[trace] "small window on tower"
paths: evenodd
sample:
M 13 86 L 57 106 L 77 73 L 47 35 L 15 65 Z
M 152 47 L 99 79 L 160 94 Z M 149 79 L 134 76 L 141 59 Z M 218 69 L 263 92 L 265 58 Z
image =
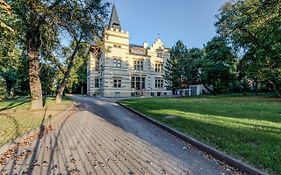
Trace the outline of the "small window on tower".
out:
M 121 68 L 121 59 L 114 59 L 113 62 L 113 67 Z
M 157 57 L 162 58 L 163 58 L 163 50 L 160 48 L 156 50 L 157 56 Z

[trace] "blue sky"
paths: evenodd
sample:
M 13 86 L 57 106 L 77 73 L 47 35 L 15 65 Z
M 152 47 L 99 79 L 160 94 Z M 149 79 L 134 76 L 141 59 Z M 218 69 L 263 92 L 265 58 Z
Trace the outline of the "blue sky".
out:
M 115 2 L 121 24 L 123 30 L 128 31 L 130 35 L 130 44 L 142 44 L 145 40 L 151 45 L 155 40 L 159 34 L 161 38 L 167 47 L 172 47 L 178 40 L 182 40 L 186 44 L 188 48 L 195 47 L 201 48 L 206 43 L 216 34 L 214 24 L 216 21 L 215 15 L 218 14 L 219 8 L 228 0 L 155 0 L 109 0 L 109 2 Z

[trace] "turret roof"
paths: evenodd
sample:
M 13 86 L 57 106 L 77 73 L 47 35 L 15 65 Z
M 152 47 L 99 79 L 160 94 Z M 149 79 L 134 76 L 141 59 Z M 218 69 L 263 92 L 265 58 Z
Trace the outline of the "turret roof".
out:
M 117 10 L 115 4 L 113 4 L 111 15 L 110 21 L 109 22 L 109 26 L 113 28 L 121 30 L 121 26 L 118 16 Z

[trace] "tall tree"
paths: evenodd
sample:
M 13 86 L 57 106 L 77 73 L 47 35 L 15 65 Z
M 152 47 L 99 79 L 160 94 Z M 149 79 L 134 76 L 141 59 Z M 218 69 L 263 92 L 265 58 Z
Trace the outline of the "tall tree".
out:
M 75 10 L 73 14 L 65 15 L 63 20 L 72 20 L 72 23 L 70 25 L 64 26 L 65 31 L 70 35 L 71 39 L 71 53 L 67 58 L 67 67 L 64 73 L 63 78 L 59 84 L 56 94 L 56 102 L 59 103 L 61 102 L 63 93 L 67 84 L 68 80 L 70 76 L 71 70 L 74 65 L 74 61 L 79 51 L 83 53 L 88 52 L 90 45 L 94 42 L 98 42 L 102 37 L 107 15 L 107 11 L 108 3 L 104 3 L 100 0 L 85 0 L 83 1 L 79 1 L 79 3 L 69 3 L 68 8 L 69 6 L 69 11 Z
M 1 1 L 0 2 L 0 41 L 1 39 L 0 46 L 0 76 L 4 79 L 6 91 L 9 92 L 9 96 L 12 97 L 14 96 L 14 91 L 17 79 L 18 67 L 19 69 L 20 63 L 20 56 L 21 52 L 22 52 L 20 48 L 16 47 L 18 40 L 17 35 L 17 31 L 15 30 L 15 26 L 17 22 L 18 22 L 16 17 L 12 12 L 11 6 L 6 3 L 7 2 Z
M 201 61 L 204 55 L 204 51 L 202 49 L 196 48 L 191 48 L 190 50 L 189 48 L 185 58 L 182 67 L 183 65 L 183 76 L 186 82 L 187 86 L 200 83 L 199 71 L 200 69 L 200 59 Z
M 280 12 L 281 6 L 280 0 L 236 0 L 234 1 L 229 1 L 222 7 L 218 16 L 218 22 L 216 23 L 218 34 L 232 42 L 232 44 L 238 48 L 243 48 L 247 54 L 247 52 L 251 52 L 251 63 L 255 64 L 257 63 L 262 65 L 261 71 L 268 81 L 273 84 L 276 93 L 281 97 L 281 43 L 281 34 L 280 30 L 281 22 L 281 16 Z
M 97 21 L 102 20 L 103 17 L 91 10 L 99 8 L 98 4 L 100 4 L 101 0 L 85 1 L 87 0 L 52 0 L 48 1 L 44 0 L 40 0 L 36 1 L 32 0 L 12 0 L 7 2 L 12 8 L 12 12 L 20 19 L 20 23 L 17 27 L 23 46 L 27 53 L 29 66 L 29 81 L 31 100 L 31 109 L 38 109 L 43 107 L 42 94 L 42 88 L 40 78 L 40 60 L 44 58 L 44 56 L 64 40 L 58 37 L 60 32 L 67 30 L 68 31 L 72 30 L 75 34 L 75 26 L 78 26 L 77 30 L 81 31 L 77 18 L 79 15 L 81 24 L 84 21 Z M 75 37 L 77 41 L 81 42 L 80 38 L 84 38 L 84 35 L 89 35 L 86 33 Z M 93 13 L 90 17 L 86 14 Z M 85 16 L 80 15 L 84 12 Z
M 169 88 L 170 88 L 173 90 L 180 88 L 181 88 L 186 85 L 183 82 L 184 79 L 183 74 L 183 69 L 184 61 L 187 56 L 187 53 L 188 51 L 186 47 L 182 41 L 178 41 L 174 47 L 170 50 L 170 59 L 167 60 L 167 64 L 165 66 L 165 74 L 164 78 L 169 82 L 171 83 Z
M 215 37 L 210 41 L 208 42 L 204 48 L 205 52 L 205 56 L 201 62 L 200 77 L 201 82 L 206 88 L 209 92 L 214 93 L 219 93 L 224 91 L 228 91 L 229 85 L 229 83 L 235 79 L 236 73 L 236 66 L 237 62 L 236 58 L 232 52 L 232 49 L 229 47 L 224 39 L 220 37 Z M 214 92 L 210 89 L 209 89 L 207 85 L 213 85 L 214 87 Z
M 62 10 L 63 0 L 55 0 L 47 1 L 41 0 L 37 1 L 27 0 L 11 0 L 9 2 L 11 6 L 13 11 L 17 16 L 20 20 L 20 24 L 17 25 L 17 29 L 21 38 L 23 48 L 25 49 L 28 57 L 29 69 L 29 83 L 31 99 L 31 109 L 39 109 L 43 107 L 41 82 L 39 76 L 40 70 L 40 57 L 44 51 L 43 49 L 43 45 L 47 45 L 51 43 L 56 39 L 57 34 L 58 18 L 59 20 L 58 12 Z

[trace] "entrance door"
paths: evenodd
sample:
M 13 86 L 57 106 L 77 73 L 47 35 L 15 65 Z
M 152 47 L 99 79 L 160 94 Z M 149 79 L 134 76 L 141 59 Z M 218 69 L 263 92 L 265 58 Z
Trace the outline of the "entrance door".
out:
M 136 91 L 136 95 L 139 96 L 143 96 L 143 92 L 145 88 L 145 76 L 135 75 L 136 76 L 132 76 L 131 79 L 131 88 L 135 90 Z

